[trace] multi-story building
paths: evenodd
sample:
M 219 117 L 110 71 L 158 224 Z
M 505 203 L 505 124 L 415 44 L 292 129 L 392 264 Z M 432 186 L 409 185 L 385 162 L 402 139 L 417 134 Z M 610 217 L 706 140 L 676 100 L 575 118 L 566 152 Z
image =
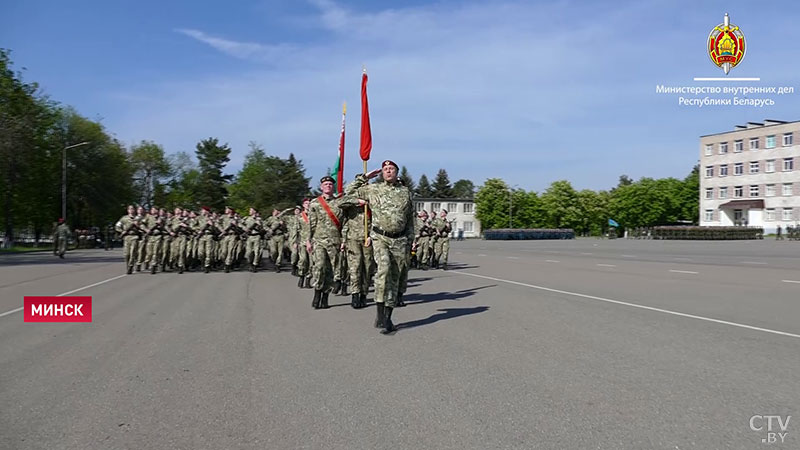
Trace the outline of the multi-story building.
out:
M 763 227 L 766 233 L 774 233 L 778 225 L 785 229 L 787 225 L 796 225 L 800 220 L 800 121 L 790 122 L 767 120 L 762 123 L 750 123 L 738 126 L 732 131 L 700 137 L 700 226 L 723 226 L 742 225 Z
M 466 238 L 479 237 L 481 230 L 480 222 L 475 218 L 475 205 L 472 199 L 454 199 L 432 198 L 413 198 L 415 209 L 418 212 L 424 209 L 430 213 L 435 212 L 438 216 L 443 208 L 448 212 L 447 219 L 453 222 L 451 236 L 454 238 L 458 236 L 459 231 L 463 231 L 463 236 Z

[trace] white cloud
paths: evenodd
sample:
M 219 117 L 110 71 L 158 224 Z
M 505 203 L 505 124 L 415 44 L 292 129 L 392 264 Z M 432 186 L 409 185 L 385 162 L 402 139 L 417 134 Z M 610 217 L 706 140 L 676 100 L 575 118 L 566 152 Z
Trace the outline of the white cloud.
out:
M 269 61 L 285 55 L 294 49 L 292 45 L 285 44 L 275 45 L 267 45 L 249 42 L 240 42 L 213 36 L 198 30 L 180 28 L 175 31 L 195 39 L 208 45 L 228 55 L 242 59 L 251 59 L 265 61 Z

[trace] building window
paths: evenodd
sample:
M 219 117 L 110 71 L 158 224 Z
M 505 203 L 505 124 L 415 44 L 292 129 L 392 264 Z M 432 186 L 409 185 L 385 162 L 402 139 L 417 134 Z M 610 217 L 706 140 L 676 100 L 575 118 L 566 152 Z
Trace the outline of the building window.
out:
M 713 166 L 706 166 L 705 173 L 706 178 L 713 177 L 714 171 L 714 170 Z
M 765 220 L 768 221 L 774 221 L 775 219 L 775 209 L 773 208 L 769 208 L 767 209 L 766 210 L 766 215 Z
M 739 153 L 743 151 L 743 141 L 741 140 L 736 140 L 735 143 L 734 151 L 737 153 Z
M 789 221 L 793 220 L 793 209 L 791 208 L 784 208 L 782 211 L 782 220 L 785 221 Z
M 705 199 L 713 199 L 713 188 L 706 188 L 705 193 Z
M 774 172 L 775 170 L 775 160 L 766 160 L 765 165 L 765 172 L 770 173 Z
M 721 165 L 720 168 L 720 177 L 723 177 L 728 175 L 728 165 Z
M 706 144 L 705 147 L 705 155 L 707 156 L 711 156 L 713 153 L 713 145 L 711 144 Z
M 776 194 L 776 186 L 773 184 L 767 184 L 765 190 L 765 196 L 770 197 L 775 196 Z
M 750 150 L 757 150 L 759 147 L 759 138 L 751 138 L 749 141 L 750 146 Z
M 465 203 L 463 206 L 463 212 L 466 213 L 473 213 L 473 204 L 471 203 Z
M 743 197 L 743 186 L 735 186 L 734 191 L 734 198 L 739 198 Z
M 743 163 L 735 163 L 734 166 L 734 175 L 742 175 L 743 173 Z
M 463 223 L 463 228 L 464 232 L 472 232 L 474 231 L 473 226 L 473 222 L 471 221 L 466 221 L 464 222 Z
M 424 203 L 422 202 L 417 202 L 415 205 L 415 211 L 418 212 L 422 211 L 424 208 Z
M 719 190 L 719 198 L 722 199 L 723 199 L 727 198 L 728 194 L 728 188 L 726 187 L 720 187 Z
M 782 195 L 785 196 L 790 196 L 792 195 L 793 187 L 792 183 L 784 183 L 782 187 Z
M 710 209 L 706 209 L 708 210 L 705 210 L 705 220 L 706 222 L 710 222 L 714 220 L 714 210 Z
M 775 135 L 771 135 L 766 137 L 765 148 L 769 149 L 777 147 L 776 146 L 776 137 Z
M 792 171 L 793 169 L 793 158 L 787 158 L 783 160 L 783 171 Z
M 751 185 L 749 191 L 749 196 L 752 197 L 758 197 L 759 195 L 759 186 L 757 185 Z
M 432 203 L 431 206 L 431 210 L 438 213 L 440 211 L 441 207 L 441 203 L 437 203 L 439 202 L 435 203 Z
M 719 154 L 727 154 L 728 152 L 728 143 L 726 142 L 719 144 Z
M 789 146 L 793 145 L 793 134 L 791 133 L 785 133 L 783 136 L 783 146 Z
M 759 173 L 759 162 L 755 161 L 754 162 L 750 162 L 749 171 L 750 174 L 754 174 Z
M 447 209 L 448 213 L 456 213 L 457 211 L 457 203 L 448 203 L 447 205 Z

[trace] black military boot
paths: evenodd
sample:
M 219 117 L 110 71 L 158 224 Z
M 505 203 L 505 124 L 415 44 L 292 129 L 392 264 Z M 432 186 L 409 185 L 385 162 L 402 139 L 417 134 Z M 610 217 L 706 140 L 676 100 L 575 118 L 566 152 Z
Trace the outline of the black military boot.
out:
M 274 270 L 276 273 L 280 273 L 281 271 L 280 266 L 279 264 L 275 264 L 274 266 Z
M 347 290 L 348 290 L 347 285 L 346 283 L 342 283 L 341 288 L 340 295 L 345 297 L 348 295 Z
M 342 285 L 341 281 L 338 280 L 334 282 L 333 293 L 334 294 L 338 294 L 340 290 Z
M 392 314 L 393 308 L 384 306 L 384 317 L 383 330 L 381 330 L 381 334 L 387 335 L 392 333 L 396 331 L 396 329 L 391 320 L 391 316 Z
M 442 269 L 445 271 L 447 271 L 448 270 L 447 263 L 445 263 L 442 265 Z
M 320 306 L 324 309 L 328 309 L 330 307 L 329 304 L 329 292 L 323 292 L 321 302 L 322 306 Z
M 155 274 L 156 272 L 156 265 L 154 264 L 150 269 L 151 274 Z
M 360 302 L 361 308 L 363 308 L 367 306 L 367 296 L 365 293 L 361 293 L 360 296 Z
M 298 280 L 297 287 L 302 289 L 304 286 L 304 278 L 306 277 L 298 277 Z
M 132 274 L 133 268 L 133 266 L 128 266 L 127 270 L 127 274 Z
M 320 309 L 320 305 L 322 293 L 320 290 L 315 289 L 312 303 L 312 307 L 315 309 Z
M 210 273 L 210 266 L 205 266 L 204 271 L 206 274 Z
M 141 266 L 142 265 L 138 264 L 136 266 L 136 272 L 140 272 L 141 270 Z
M 225 273 L 230 273 L 230 267 L 231 269 L 230 265 L 225 264 L 225 270 L 224 268 Z
M 298 269 L 296 265 L 292 265 L 292 269 L 291 274 L 293 276 L 298 276 Z
M 396 307 L 405 307 L 406 305 L 403 300 L 403 293 L 398 293 Z
M 353 293 L 351 297 L 351 307 L 354 309 L 358 309 L 361 307 L 360 304 L 360 294 L 356 293 Z
M 311 277 L 307 276 L 305 277 L 304 288 L 309 289 L 311 288 Z
M 178 274 L 179 272 L 179 274 L 183 274 L 184 270 L 184 267 L 183 266 L 179 266 Z
M 383 328 L 384 326 L 384 319 L 385 321 L 384 312 L 384 303 L 378 302 L 376 302 L 376 316 L 375 325 L 374 323 L 375 328 Z

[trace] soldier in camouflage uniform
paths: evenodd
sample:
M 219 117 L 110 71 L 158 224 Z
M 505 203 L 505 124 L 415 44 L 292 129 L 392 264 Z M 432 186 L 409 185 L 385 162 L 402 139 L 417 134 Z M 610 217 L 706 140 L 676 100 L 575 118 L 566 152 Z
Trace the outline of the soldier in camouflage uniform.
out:
M 215 251 L 215 237 L 216 225 L 211 215 L 208 207 L 201 208 L 201 214 L 197 221 L 196 233 L 198 236 L 198 248 L 197 255 L 198 259 L 202 265 L 204 272 L 209 274 Z
M 298 265 L 300 249 L 298 243 L 299 243 L 300 225 L 302 207 L 296 205 L 293 215 L 286 218 L 288 235 L 287 233 L 287 239 L 291 254 L 290 259 L 292 267 L 291 275 L 298 276 Z
M 220 226 L 222 233 L 220 244 L 220 257 L 224 262 L 225 272 L 229 274 L 233 261 L 235 247 L 235 243 L 238 232 L 238 226 L 233 209 L 229 207 L 226 207 L 225 213 L 220 220 Z
M 281 212 L 276 209 L 274 209 L 269 222 L 269 229 L 272 236 L 269 242 L 271 259 L 273 260 L 275 272 L 280 272 L 280 268 L 283 258 L 286 234 L 287 230 L 286 224 L 281 216 Z
M 145 233 L 147 246 L 147 259 L 151 274 L 155 274 L 159 263 L 161 260 L 161 248 L 163 236 L 166 232 L 165 224 L 163 222 L 156 207 L 152 207 L 150 213 L 145 218 L 143 222 L 143 228 Z M 165 269 L 162 265 L 162 271 Z
M 298 219 L 298 236 L 299 240 L 298 245 L 298 287 L 303 288 L 311 288 L 311 257 L 309 252 L 306 247 L 306 243 L 310 240 L 310 223 L 308 215 L 311 201 L 308 199 L 304 199 L 302 204 L 303 208 Z
M 170 232 L 171 217 L 171 213 L 168 212 L 162 207 L 159 212 L 159 216 L 165 227 L 165 233 L 162 238 L 161 261 L 162 271 L 166 271 L 170 263 L 170 252 L 173 238 Z
M 417 266 L 423 270 L 427 270 L 428 266 L 428 261 L 430 256 L 429 249 L 430 238 L 432 231 L 428 223 L 428 213 L 423 209 L 418 214 L 415 223 L 415 241 L 413 245 L 413 249 L 416 250 L 417 260 Z
M 312 307 L 316 309 L 329 307 L 328 298 L 333 286 L 334 268 L 338 265 L 339 249 L 341 242 L 341 224 L 344 214 L 342 208 L 347 205 L 343 198 L 337 198 L 333 195 L 334 181 L 332 177 L 326 176 L 320 180 L 322 193 L 310 206 L 309 218 L 310 238 L 306 245 L 308 251 L 313 254 L 312 281 L 315 291 Z
M 135 210 L 133 206 L 129 204 L 128 209 L 128 214 L 121 217 L 118 221 L 115 226 L 116 231 L 120 233 L 124 244 L 124 257 L 127 270 L 127 274 L 131 274 L 136 261 L 138 245 L 141 230 L 135 214 Z
M 434 220 L 432 225 L 434 229 L 437 240 L 435 246 L 433 264 L 434 268 L 439 268 L 440 261 L 444 261 L 442 265 L 443 270 L 447 270 L 447 266 L 449 253 L 449 248 L 450 234 L 452 230 L 451 223 L 447 219 L 447 211 L 443 209 L 439 217 Z
M 365 175 L 360 175 L 348 188 L 348 197 L 355 196 L 360 200 L 359 204 L 368 204 L 372 212 L 372 223 L 370 237 L 377 264 L 377 271 L 375 279 L 375 299 L 377 306 L 377 314 L 375 326 L 383 329 L 380 333 L 389 334 L 395 331 L 391 318 L 397 299 L 401 274 L 407 269 L 411 246 L 414 239 L 414 214 L 410 191 L 397 180 L 398 167 L 393 161 L 385 160 L 380 168 Z M 368 184 L 368 180 L 377 176 L 380 171 L 383 181 L 375 184 Z
M 352 207 L 345 210 L 345 219 L 342 231 L 344 249 L 342 253 L 346 256 L 349 273 L 349 283 L 351 295 L 351 307 L 358 309 L 365 307 L 371 277 L 374 271 L 374 264 L 373 249 L 371 245 L 367 245 L 364 219 L 365 221 L 364 207 Z M 371 227 L 371 214 L 368 212 L 366 230 Z
M 263 224 L 255 209 L 251 207 L 249 210 L 249 215 L 243 220 L 243 227 L 246 235 L 247 235 L 245 260 L 249 263 L 249 270 L 255 274 L 260 263 L 261 255 L 261 235 L 263 232 Z
M 67 245 L 70 233 L 69 227 L 65 223 L 64 218 L 59 218 L 57 226 L 53 236 L 54 242 L 54 255 L 58 256 L 63 259 L 65 254 L 67 250 Z
M 191 236 L 192 231 L 189 225 L 189 219 L 188 210 L 183 210 L 176 208 L 175 213 L 170 224 L 170 230 L 173 236 L 172 251 L 173 264 L 178 267 L 178 273 L 182 274 L 186 267 L 187 244 Z
M 137 272 L 141 271 L 141 266 L 145 263 L 146 257 L 146 237 L 143 232 L 137 242 L 137 249 L 136 270 Z M 147 214 L 143 207 L 139 205 L 136 210 L 136 219 L 140 226 L 143 225 Z

